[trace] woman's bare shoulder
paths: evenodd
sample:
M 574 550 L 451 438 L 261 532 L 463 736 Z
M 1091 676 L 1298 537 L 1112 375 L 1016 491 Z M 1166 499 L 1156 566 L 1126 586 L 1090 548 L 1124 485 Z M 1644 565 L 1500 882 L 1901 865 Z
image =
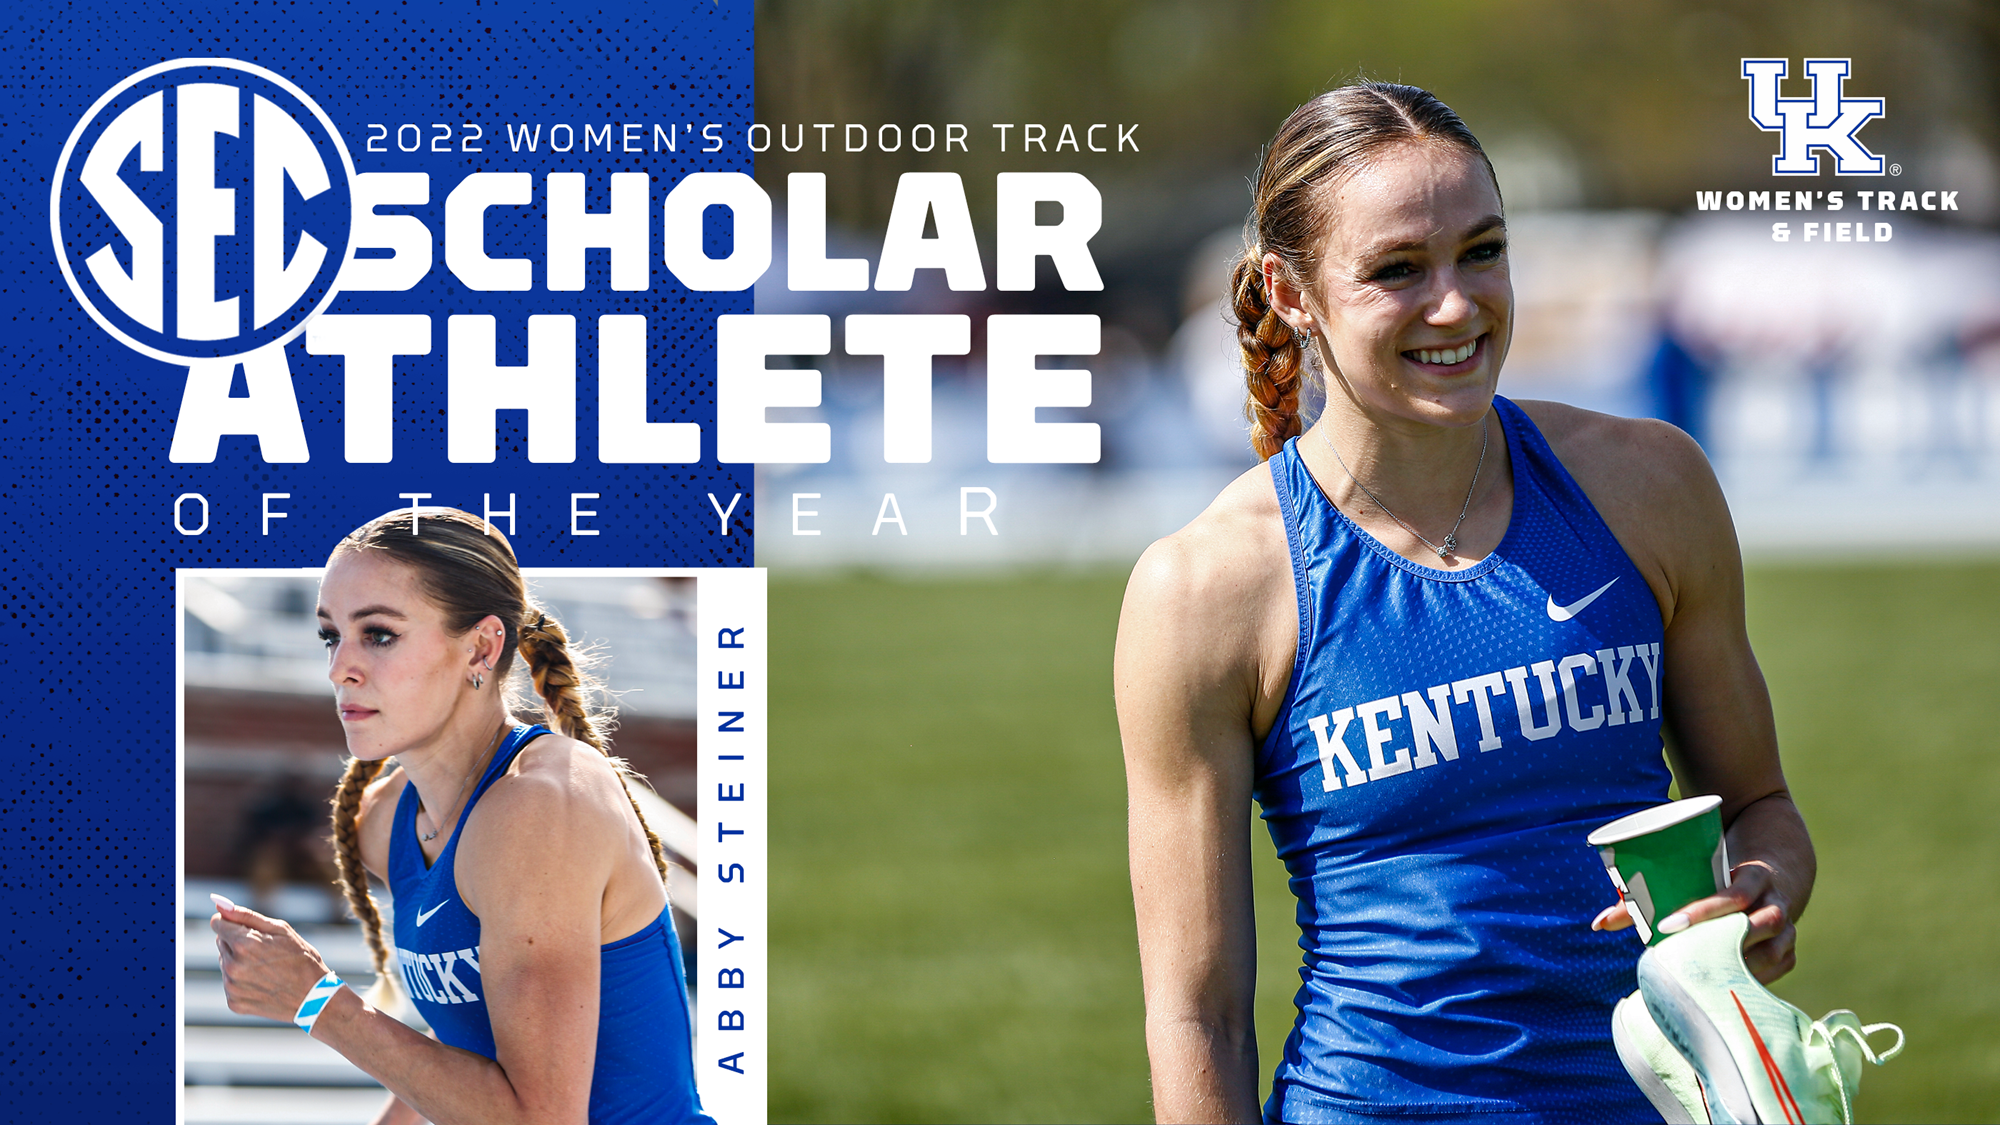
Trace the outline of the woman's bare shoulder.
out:
M 1519 403 L 1636 564 L 1662 596 L 1662 609 L 1671 620 L 1675 593 L 1687 579 L 1716 569 L 1740 567 L 1735 531 L 1723 493 L 1704 451 L 1687 433 L 1661 420 L 1618 417 L 1554 402 L 1526 401 Z
M 1220 708 L 1232 724 L 1267 725 L 1287 682 L 1297 645 L 1297 604 L 1285 527 L 1269 470 L 1261 465 L 1233 481 L 1193 522 L 1153 544 L 1140 559 L 1128 583 L 1121 618 L 1114 675 L 1122 712 L 1128 705 L 1163 713 Z
M 1651 418 L 1626 418 L 1557 402 L 1527 400 L 1516 403 L 1530 416 L 1560 460 L 1581 485 L 1627 491 L 1646 491 L 1684 486 L 1691 477 L 1712 478 L 1712 471 L 1699 445 L 1683 431 L 1669 423 Z
M 604 754 L 577 739 L 553 733 L 534 738 L 519 752 L 502 777 L 496 781 L 478 805 L 486 830 L 545 826 L 571 832 L 621 828 L 627 805 L 614 766 Z
M 1272 576 L 1289 576 L 1290 558 L 1280 507 L 1268 467 L 1261 464 L 1237 477 L 1190 524 L 1150 545 L 1135 567 L 1126 597 L 1159 598 L 1197 612 L 1205 608 L 1221 612 L 1241 606 L 1243 597 L 1267 595 Z M 1280 588 L 1289 593 L 1288 580 Z
M 456 881 L 467 906 L 476 913 L 522 894 L 534 894 L 561 882 L 565 895 L 582 886 L 594 887 L 600 896 L 615 865 L 628 849 L 631 813 L 612 764 L 603 754 L 581 741 L 551 733 L 530 741 L 480 799 L 465 827 L 456 862 Z

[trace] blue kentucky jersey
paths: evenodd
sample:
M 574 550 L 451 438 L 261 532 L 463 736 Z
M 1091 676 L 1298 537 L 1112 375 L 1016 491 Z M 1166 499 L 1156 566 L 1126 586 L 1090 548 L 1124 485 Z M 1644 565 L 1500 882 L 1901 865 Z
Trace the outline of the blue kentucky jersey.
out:
M 1359 529 L 1325 498 L 1291 441 L 1270 463 L 1290 542 L 1300 610 L 1300 648 L 1283 708 L 1257 756 L 1255 794 L 1297 896 L 1303 983 L 1266 1116 L 1274 1120 L 1657 1120 L 1614 1054 L 1609 1032 L 1613 1004 L 1633 990 L 1640 943 L 1628 933 L 1591 932 L 1589 920 L 1616 896 L 1585 834 L 1605 822 L 1667 799 L 1669 780 L 1660 737 L 1661 616 L 1651 589 L 1527 416 L 1504 397 L 1494 400 L 1515 475 L 1511 523 L 1495 552 L 1456 573 L 1408 562 Z
M 668 909 L 641 931 L 600 948 L 599 1016 L 588 1120 L 593 1125 L 613 1123 L 714 1122 L 702 1113 L 692 1074 L 691 1023 L 679 942 Z M 400 982 L 441 1042 L 493 1058 L 496 1050 L 480 968 L 480 920 L 463 903 L 455 883 L 455 856 L 471 809 L 531 739 L 550 733 L 544 726 L 518 725 L 506 736 L 462 811 L 455 831 L 435 863 L 426 867 L 415 825 L 418 795 L 413 785 L 406 785 L 396 808 L 391 842 L 388 883 L 395 901 L 394 936 Z

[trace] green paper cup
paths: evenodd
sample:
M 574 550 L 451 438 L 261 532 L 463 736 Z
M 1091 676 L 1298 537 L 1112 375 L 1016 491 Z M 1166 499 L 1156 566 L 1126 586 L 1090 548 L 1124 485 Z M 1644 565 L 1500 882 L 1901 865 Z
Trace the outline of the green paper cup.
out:
M 1728 863 L 1719 810 L 1720 796 L 1706 795 L 1655 806 L 1613 821 L 1592 832 L 1586 839 L 1598 852 L 1642 938 L 1650 946 L 1663 936 L 1657 930 L 1658 921 L 1696 900 L 1715 894 L 1728 886 Z

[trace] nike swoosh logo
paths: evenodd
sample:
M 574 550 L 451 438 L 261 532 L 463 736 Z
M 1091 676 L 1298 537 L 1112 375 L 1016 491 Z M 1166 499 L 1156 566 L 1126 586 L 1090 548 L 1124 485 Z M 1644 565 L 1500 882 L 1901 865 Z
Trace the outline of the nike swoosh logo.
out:
M 1615 578 L 1590 594 L 1567 606 L 1560 606 L 1554 601 L 1553 596 L 1549 597 L 1546 608 L 1549 618 L 1554 621 L 1564 622 L 1569 620 L 1586 608 L 1619 580 Z
M 421 911 L 416 916 L 415 925 L 420 928 L 427 920 L 449 903 L 450 900 L 446 900 L 433 907 L 428 911 Z

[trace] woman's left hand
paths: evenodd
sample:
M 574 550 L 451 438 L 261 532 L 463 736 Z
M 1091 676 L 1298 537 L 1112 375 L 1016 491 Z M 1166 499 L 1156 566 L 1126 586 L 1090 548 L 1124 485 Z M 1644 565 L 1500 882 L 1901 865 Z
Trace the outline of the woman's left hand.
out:
M 216 938 L 228 1007 L 233 1012 L 289 1023 L 314 985 L 329 971 L 321 955 L 288 924 L 242 907 L 219 907 L 210 924 Z
M 1659 929 L 1662 933 L 1677 933 L 1691 925 L 1738 912 L 1747 913 L 1750 923 L 1743 942 L 1744 965 L 1761 983 L 1770 984 L 1794 968 L 1796 931 L 1785 899 L 1779 891 L 1771 866 L 1755 859 L 1732 868 L 1730 886 L 1718 894 L 1699 899 L 1660 920 Z M 1592 929 L 1611 931 L 1629 928 L 1633 923 L 1623 902 L 1606 908 L 1592 921 Z

